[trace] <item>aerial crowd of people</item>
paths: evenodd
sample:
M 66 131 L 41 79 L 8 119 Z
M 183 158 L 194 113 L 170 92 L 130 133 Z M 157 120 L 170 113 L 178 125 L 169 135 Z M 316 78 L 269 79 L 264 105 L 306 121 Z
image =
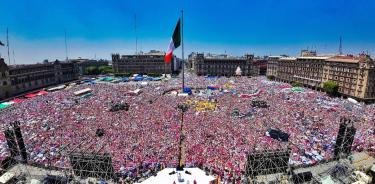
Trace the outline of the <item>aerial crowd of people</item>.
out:
M 30 162 L 64 168 L 70 168 L 69 154 L 74 152 L 97 153 L 109 153 L 112 157 L 112 164 L 116 172 L 120 173 L 127 181 L 135 182 L 150 176 L 153 172 L 166 167 L 176 167 L 178 161 L 181 117 L 182 113 L 177 106 L 185 103 L 188 107 L 184 115 L 184 156 L 186 167 L 199 167 L 220 176 L 223 181 L 242 180 L 246 167 L 246 155 L 254 151 L 265 150 L 274 150 L 287 145 L 291 150 L 290 165 L 312 165 L 318 162 L 331 159 L 341 117 L 353 118 L 357 130 L 351 151 L 365 151 L 371 154 L 375 154 L 375 135 L 374 131 L 375 115 L 375 106 L 349 102 L 342 98 L 332 98 L 323 93 L 303 88 L 295 90 L 288 84 L 270 81 L 264 77 L 249 78 L 245 77 L 219 78 L 199 77 L 187 74 L 185 86 L 193 88 L 190 96 L 179 96 L 180 90 L 173 93 L 165 93 L 165 91 L 181 88 L 181 79 L 172 79 L 167 81 L 153 82 L 143 85 L 135 82 L 114 84 L 103 82 L 79 85 L 33 98 L 17 104 L 13 107 L 0 113 L 0 118 L 3 130 L 13 122 L 18 121 L 20 123 Z M 266 133 L 271 129 L 276 129 L 289 134 L 289 143 L 273 139 Z M 1 132 L 0 137 L 0 158 L 4 160 L 9 154 L 5 138 Z M 78 97 L 72 93 L 85 88 L 92 88 L 92 96 Z M 215 103 L 214 109 L 195 108 L 192 102 Z M 113 106 L 125 103 L 129 105 L 127 110 L 109 111 Z M 129 95 L 128 91 L 139 89 L 142 93 L 135 95 Z M 254 100 L 260 101 L 265 107 L 252 106 Z M 103 136 L 96 136 L 97 129 L 105 130 Z M 234 116 L 233 112 L 243 114 L 243 116 Z M 217 89 L 206 88 L 208 86 L 218 86 Z

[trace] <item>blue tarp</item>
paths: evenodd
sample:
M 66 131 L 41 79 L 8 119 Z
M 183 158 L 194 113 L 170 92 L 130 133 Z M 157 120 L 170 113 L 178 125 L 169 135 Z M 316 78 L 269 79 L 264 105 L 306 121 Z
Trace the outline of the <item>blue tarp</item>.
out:
M 121 80 L 124 82 L 128 82 L 129 80 L 129 78 L 127 77 L 123 77 Z
M 207 86 L 207 89 L 214 90 L 218 90 L 220 88 L 217 86 Z
M 192 93 L 192 92 L 191 88 L 187 87 L 186 86 L 183 90 L 184 93 L 188 93 L 190 96 Z
M 159 77 L 155 77 L 154 76 L 153 81 L 160 81 L 162 79 Z
M 84 80 L 83 81 L 83 82 L 88 83 L 92 82 L 94 81 L 90 79 L 86 79 Z
M 94 81 L 90 81 L 92 82 L 85 82 L 85 84 L 90 85 L 96 84 L 96 82 Z
M 145 77 L 144 80 L 151 81 L 153 81 L 153 78 L 151 77 Z
M 134 78 L 134 81 L 142 81 L 143 79 L 143 77 L 142 76 L 138 76 Z

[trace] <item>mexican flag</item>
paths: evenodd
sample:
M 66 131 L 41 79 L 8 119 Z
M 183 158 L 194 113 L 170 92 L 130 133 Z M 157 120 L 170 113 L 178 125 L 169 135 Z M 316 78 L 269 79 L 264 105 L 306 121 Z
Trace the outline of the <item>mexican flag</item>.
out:
M 180 19 L 179 19 L 176 26 L 174 31 L 169 45 L 168 50 L 165 56 L 165 61 L 166 63 L 170 63 L 173 56 L 173 51 L 180 46 L 181 42 L 181 38 L 180 25 Z

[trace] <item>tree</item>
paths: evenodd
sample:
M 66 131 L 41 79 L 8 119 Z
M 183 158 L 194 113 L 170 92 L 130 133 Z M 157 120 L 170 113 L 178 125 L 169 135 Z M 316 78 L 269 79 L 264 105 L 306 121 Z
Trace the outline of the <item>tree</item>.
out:
M 291 85 L 294 87 L 301 87 L 302 86 L 301 83 L 297 82 L 298 81 L 293 81 Z
M 100 74 L 100 72 L 98 68 L 99 67 L 93 66 L 89 66 L 91 67 L 87 67 L 85 70 L 85 74 L 90 75 L 96 75 Z
M 118 77 L 130 77 L 133 75 L 130 73 L 115 73 L 115 76 Z
M 109 66 L 100 66 L 98 69 L 100 73 L 100 74 L 104 74 L 113 73 L 113 68 Z
M 323 87 L 326 93 L 332 96 L 336 96 L 338 93 L 338 88 L 339 88 L 336 82 L 332 81 L 327 81 L 323 83 Z
M 275 78 L 275 76 L 271 75 L 270 75 L 266 77 L 270 80 L 274 80 Z

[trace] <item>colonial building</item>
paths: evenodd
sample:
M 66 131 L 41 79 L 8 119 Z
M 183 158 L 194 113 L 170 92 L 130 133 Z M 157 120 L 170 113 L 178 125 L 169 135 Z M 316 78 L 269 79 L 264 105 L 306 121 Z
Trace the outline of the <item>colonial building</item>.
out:
M 242 57 L 231 57 L 224 54 L 220 55 L 215 55 L 209 54 L 205 55 L 202 53 L 193 53 L 189 55 L 188 62 L 188 66 L 192 70 L 198 75 L 225 76 L 232 76 L 236 74 L 237 67 L 240 69 L 243 76 L 254 76 L 259 74 L 259 70 L 253 63 L 254 55 L 246 55 Z
M 353 97 L 362 100 L 375 100 L 375 62 L 367 55 L 361 54 L 357 56 L 348 55 L 346 56 L 339 55 L 339 56 L 304 56 L 293 58 L 295 57 L 269 57 L 267 68 L 267 76 L 274 76 L 276 80 L 286 82 L 297 82 L 307 87 L 320 90 L 323 89 L 324 82 L 329 81 L 333 81 L 338 84 L 340 93 L 345 96 Z
M 58 61 L 52 62 L 45 62 L 42 64 L 20 65 L 12 65 L 8 66 L 1 57 L 0 62 L 0 76 L 1 86 L 0 99 L 8 98 L 9 97 L 29 91 L 34 90 L 52 85 L 58 84 L 78 79 L 78 72 L 77 68 L 75 64 L 70 62 L 62 62 Z
M 252 62 L 255 68 L 253 69 L 255 69 L 255 73 L 257 73 L 259 75 L 264 75 L 262 76 L 266 75 L 267 71 L 267 65 L 268 59 L 264 58 L 255 58 L 253 62 Z
M 267 70 L 266 75 L 269 76 L 277 76 L 278 64 L 278 62 L 281 57 L 282 56 L 270 56 L 266 59 L 268 59 L 267 64 Z
M 165 53 L 153 50 L 148 53 L 141 54 L 135 55 L 124 55 L 120 56 L 119 54 L 112 54 L 112 63 L 115 74 L 121 74 L 125 73 L 136 74 L 165 74 L 163 73 L 169 74 L 173 73 L 178 72 L 180 67 L 179 61 L 175 56 L 170 63 L 166 64 L 164 59 Z
M 11 94 L 11 87 L 9 77 L 9 69 L 6 63 L 5 63 L 3 58 L 0 58 L 0 99 L 4 98 L 5 97 L 9 97 Z

